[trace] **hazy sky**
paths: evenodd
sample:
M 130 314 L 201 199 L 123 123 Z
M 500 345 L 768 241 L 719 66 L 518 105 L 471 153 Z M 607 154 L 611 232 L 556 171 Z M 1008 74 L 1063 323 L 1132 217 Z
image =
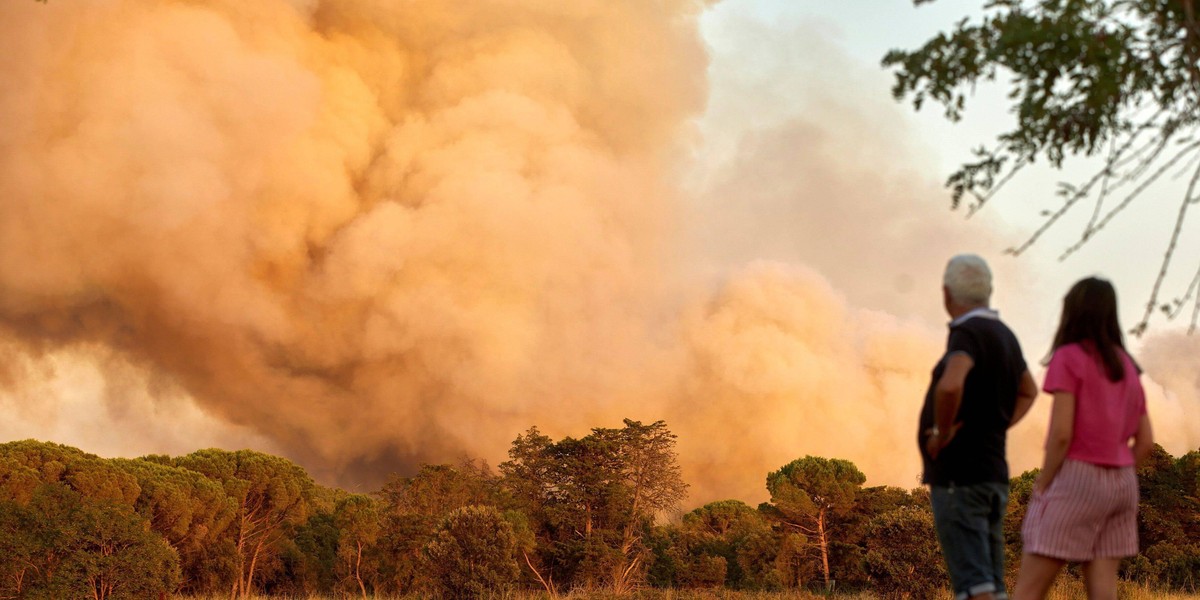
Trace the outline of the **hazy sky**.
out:
M 703 32 L 714 54 L 713 70 L 755 71 L 764 61 L 781 61 L 801 73 L 820 69 L 821 63 L 846 65 L 841 73 L 825 73 L 809 79 L 814 87 L 834 88 L 825 92 L 836 101 L 859 105 L 900 130 L 914 153 L 895 156 L 894 160 L 919 167 L 928 179 L 940 184 L 950 172 L 967 159 L 972 148 L 990 144 L 996 134 L 1011 126 L 1001 83 L 981 85 L 962 122 L 949 123 L 935 104 L 918 113 L 908 104 L 890 100 L 891 74 L 879 65 L 884 54 L 893 48 L 912 49 L 967 15 L 979 15 L 982 2 L 967 0 L 939 0 L 916 8 L 910 0 L 856 0 L 840 2 L 813 0 L 727 0 L 710 9 L 703 20 Z M 1183 192 L 1179 180 L 1155 186 L 1124 216 L 1080 252 L 1060 263 L 1057 256 L 1079 237 L 1083 219 L 1090 214 L 1090 206 L 1081 206 L 1074 218 L 1065 218 L 1021 258 L 999 256 L 1004 249 L 1019 244 L 1038 227 L 1041 211 L 1057 207 L 1055 182 L 1083 180 L 1093 172 L 1085 160 L 1068 161 L 1062 173 L 1046 167 L 1028 169 L 1011 182 L 1004 192 L 974 218 L 999 233 L 999 240 L 980 252 L 1001 261 L 1012 261 L 1035 278 L 1037 289 L 1025 289 L 1014 299 L 1031 305 L 1017 308 L 1020 324 L 1028 328 L 1052 327 L 1060 297 L 1074 280 L 1093 274 L 1112 278 L 1121 295 L 1123 324 L 1130 326 L 1140 318 Z M 1195 272 L 1200 253 L 1199 236 L 1187 236 L 1187 229 L 1161 300 L 1177 297 Z M 774 37 L 737 35 L 755 23 L 778 34 Z M 949 211 L 949 195 L 945 190 L 928 198 L 929 203 Z M 738 89 L 723 89 L 719 73 L 713 82 L 713 97 L 739 94 Z M 1154 321 L 1160 331 L 1186 327 L 1187 315 L 1177 323 Z M 783 121 L 793 115 L 784 101 L 770 118 Z M 799 112 L 802 101 L 790 106 Z M 793 52 L 786 60 L 779 54 Z M 965 210 L 954 214 L 965 218 Z

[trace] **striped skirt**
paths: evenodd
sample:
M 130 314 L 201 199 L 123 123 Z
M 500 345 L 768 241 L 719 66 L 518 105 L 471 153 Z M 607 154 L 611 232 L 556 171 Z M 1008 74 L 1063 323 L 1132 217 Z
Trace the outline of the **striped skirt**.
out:
M 1024 552 L 1075 562 L 1085 562 L 1098 558 L 1115 558 L 1136 555 L 1138 551 L 1137 525 L 1138 483 L 1134 467 L 1108 467 L 1067 459 L 1048 488 L 1031 496 L 1022 530 Z

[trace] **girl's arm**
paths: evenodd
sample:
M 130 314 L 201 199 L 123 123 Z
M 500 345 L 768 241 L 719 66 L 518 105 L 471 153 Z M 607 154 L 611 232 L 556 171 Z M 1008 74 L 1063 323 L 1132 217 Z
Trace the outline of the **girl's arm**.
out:
M 1153 434 L 1149 418 L 1147 414 L 1143 414 L 1140 419 L 1139 426 L 1133 437 L 1132 452 L 1138 464 L 1141 464 L 1150 453 L 1154 445 Z
M 1065 459 L 1072 440 L 1075 407 L 1076 403 L 1075 395 L 1069 392 L 1057 391 L 1053 393 L 1053 403 L 1049 431 L 1046 442 L 1044 463 L 1041 471 L 1033 486 L 1036 491 L 1043 491 L 1050 485 L 1060 469 Z

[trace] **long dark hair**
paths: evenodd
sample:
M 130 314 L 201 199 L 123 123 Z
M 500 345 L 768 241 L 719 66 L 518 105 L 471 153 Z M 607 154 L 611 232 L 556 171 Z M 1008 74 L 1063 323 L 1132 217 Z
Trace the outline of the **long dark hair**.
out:
M 1070 289 L 1064 298 L 1062 316 L 1053 344 L 1052 351 L 1072 343 L 1080 343 L 1088 349 L 1098 353 L 1105 367 L 1109 380 L 1114 382 L 1121 381 L 1124 376 L 1124 364 L 1117 348 L 1125 351 L 1122 331 L 1118 320 L 1116 291 L 1110 282 L 1093 276 L 1079 281 Z

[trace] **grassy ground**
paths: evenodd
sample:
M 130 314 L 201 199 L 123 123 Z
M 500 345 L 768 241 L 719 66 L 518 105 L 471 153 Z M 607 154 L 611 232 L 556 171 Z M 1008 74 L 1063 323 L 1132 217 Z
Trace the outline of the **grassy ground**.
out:
M 828 598 L 835 600 L 884 600 L 879 596 L 867 592 L 851 594 L 834 594 L 828 597 L 804 591 L 776 592 L 744 592 L 724 590 L 646 590 L 625 596 L 617 596 L 610 594 L 594 592 L 576 592 L 560 596 L 563 600 L 824 600 Z M 1136 584 L 1123 583 L 1117 596 L 1123 600 L 1200 600 L 1200 595 L 1158 592 Z M 1069 578 L 1060 577 L 1048 600 L 1086 600 L 1086 594 L 1081 581 Z M 496 596 L 496 600 L 549 600 L 549 596 L 543 593 L 522 592 Z M 432 596 L 408 595 L 401 597 L 373 597 L 368 600 L 433 600 Z M 229 600 L 224 596 L 208 597 L 185 597 L 177 600 Z M 286 600 L 334 600 L 333 598 L 313 596 Z M 284 600 L 286 599 L 261 596 L 251 600 Z M 935 600 L 949 600 L 951 596 L 947 592 L 943 597 Z M 351 600 L 357 596 L 347 597 Z
M 1171 593 L 1156 591 L 1137 584 L 1122 582 L 1118 592 L 1118 598 L 1125 600 L 1196 600 L 1200 595 L 1194 594 L 1187 594 Z M 1077 579 L 1060 577 L 1049 596 L 1049 600 L 1085 600 L 1087 597 L 1083 582 Z

